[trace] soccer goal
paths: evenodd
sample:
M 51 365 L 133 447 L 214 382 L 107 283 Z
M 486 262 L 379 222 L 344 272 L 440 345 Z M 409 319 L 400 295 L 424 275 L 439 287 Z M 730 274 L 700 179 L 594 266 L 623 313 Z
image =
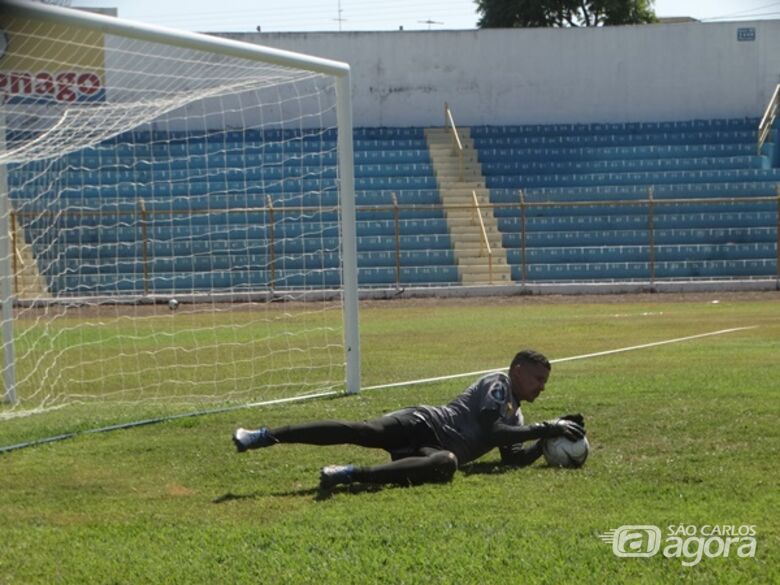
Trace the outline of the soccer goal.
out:
M 0 61 L 0 291 L 2 311 L 4 401 L 0 408 L 0 428 L 35 412 L 50 412 L 48 428 L 61 429 L 61 425 L 113 423 L 127 419 L 333 392 L 357 392 L 360 378 L 350 76 L 347 64 L 210 36 L 167 30 L 75 10 L 8 1 L 0 18 L 3 34 Z

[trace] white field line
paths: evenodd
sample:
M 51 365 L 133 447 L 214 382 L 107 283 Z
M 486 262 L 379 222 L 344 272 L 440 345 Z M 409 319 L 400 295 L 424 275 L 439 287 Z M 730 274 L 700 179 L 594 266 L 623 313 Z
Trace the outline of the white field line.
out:
M 549 360 L 552 364 L 609 355 L 675 343 L 707 337 L 754 329 L 759 326 L 748 326 L 726 329 L 666 340 L 585 354 Z M 494 369 L 463 373 L 394 383 L 363 387 L 362 390 L 373 390 L 422 384 L 449 380 L 467 377 L 475 377 L 498 371 L 506 371 L 509 367 L 500 367 Z
M 0 446 L 0 456 L 4 453 L 27 447 L 60 441 L 81 435 L 94 434 L 149 425 L 173 420 L 210 414 L 229 412 L 247 408 L 268 406 L 306 401 L 319 398 L 343 396 L 344 392 L 332 391 L 326 391 L 312 394 L 220 408 L 211 409 L 126 423 L 44 438 L 9 446 Z M 753 329 L 759 326 L 747 326 L 737 328 L 727 329 L 678 338 L 586 354 L 550 360 L 553 364 L 614 354 L 718 335 Z M 372 390 L 415 385 L 433 382 L 449 380 L 466 377 L 472 377 L 508 369 L 506 367 L 409 381 L 365 387 L 361 390 Z
M 97 434 L 139 427 L 187 418 L 197 417 L 212 414 L 226 413 L 248 408 L 271 406 L 288 403 L 299 402 L 328 397 L 343 396 L 344 392 L 332 391 L 322 392 L 292 397 L 211 409 L 135 421 L 58 435 L 7 446 L 0 446 L 0 454 L 28 447 L 61 441 L 83 435 Z

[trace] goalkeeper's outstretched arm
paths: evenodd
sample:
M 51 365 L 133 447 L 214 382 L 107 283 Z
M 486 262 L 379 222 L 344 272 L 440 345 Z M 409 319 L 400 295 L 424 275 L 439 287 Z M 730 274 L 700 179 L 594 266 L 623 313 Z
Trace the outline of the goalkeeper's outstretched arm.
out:
M 572 441 L 579 440 L 585 436 L 584 423 L 575 421 L 564 417 L 558 419 L 536 423 L 529 425 L 509 425 L 494 417 L 491 413 L 487 413 L 482 425 L 488 426 L 488 432 L 495 446 L 505 446 L 532 440 L 558 437 L 562 436 Z M 566 415 L 570 417 L 577 416 L 581 419 L 581 415 Z M 493 418 L 492 423 L 489 418 Z
M 499 447 L 501 458 L 501 462 L 506 465 L 510 465 L 520 467 L 524 467 L 530 465 L 542 456 L 542 441 L 537 441 L 528 447 L 524 447 L 523 443 L 518 443 Z
M 502 463 L 515 466 L 522 467 L 532 464 L 542 455 L 542 439 L 562 436 L 574 441 L 580 439 L 585 435 L 584 422 L 582 415 L 567 415 L 557 420 L 519 426 L 507 425 L 500 420 L 484 421 L 489 427 L 489 432 L 495 445 L 499 447 Z M 524 447 L 523 441 L 536 440 L 530 447 Z

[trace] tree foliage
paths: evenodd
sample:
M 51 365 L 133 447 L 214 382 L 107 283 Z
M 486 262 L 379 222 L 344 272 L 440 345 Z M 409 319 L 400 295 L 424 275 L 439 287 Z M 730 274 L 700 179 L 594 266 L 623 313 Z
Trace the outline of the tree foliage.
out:
M 654 0 L 475 0 L 480 18 L 477 25 L 481 28 L 543 27 L 570 27 L 638 24 L 655 22 L 656 18 L 653 6 Z

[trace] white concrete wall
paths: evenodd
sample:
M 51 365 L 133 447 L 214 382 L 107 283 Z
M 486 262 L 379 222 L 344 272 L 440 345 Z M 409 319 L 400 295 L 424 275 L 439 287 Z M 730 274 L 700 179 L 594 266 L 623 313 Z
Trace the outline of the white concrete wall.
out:
M 759 117 L 780 77 L 780 20 L 732 23 L 651 25 L 586 29 L 499 29 L 475 31 L 299 33 L 247 33 L 222 36 L 345 61 L 352 65 L 355 126 L 427 126 L 443 124 L 443 102 L 449 102 L 459 125 L 681 120 L 698 118 Z M 755 27 L 756 41 L 737 41 L 737 28 Z

